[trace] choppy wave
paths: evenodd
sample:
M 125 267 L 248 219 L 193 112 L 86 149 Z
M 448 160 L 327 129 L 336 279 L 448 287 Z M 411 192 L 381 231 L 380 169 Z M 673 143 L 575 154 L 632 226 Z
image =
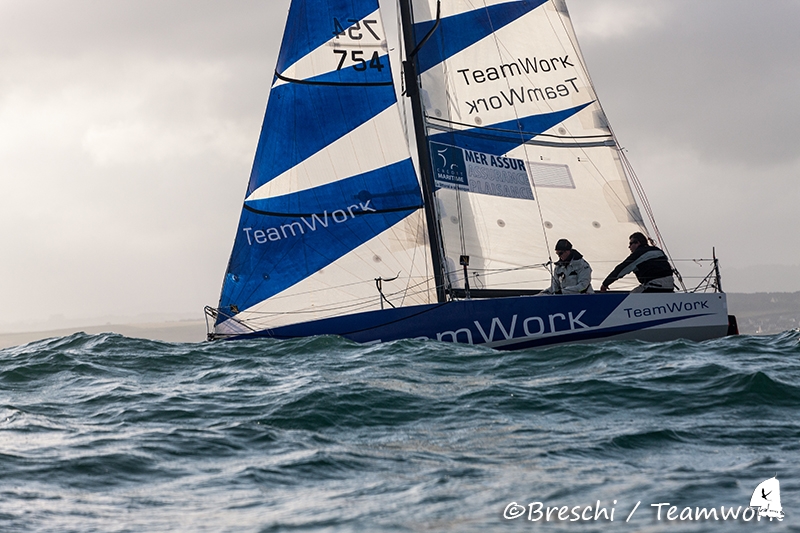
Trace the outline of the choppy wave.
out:
M 712 531 L 759 527 L 779 531 L 800 531 L 800 330 L 767 337 L 732 337 L 701 343 L 682 341 L 663 343 L 622 342 L 565 346 L 507 353 L 476 347 L 413 341 L 364 346 L 331 337 L 295 340 L 173 344 L 117 336 L 78 334 L 0 350 L 0 528 L 4 531 L 474 531 L 537 528 L 552 530 Z M 678 508 L 746 506 L 757 483 L 778 474 L 786 519 L 782 522 L 658 520 L 652 504 L 668 502 Z M 531 521 L 537 506 L 598 507 L 597 501 L 615 520 Z M 525 514 L 510 521 L 503 511 L 514 501 Z M 624 520 L 638 501 L 640 506 L 628 524 Z

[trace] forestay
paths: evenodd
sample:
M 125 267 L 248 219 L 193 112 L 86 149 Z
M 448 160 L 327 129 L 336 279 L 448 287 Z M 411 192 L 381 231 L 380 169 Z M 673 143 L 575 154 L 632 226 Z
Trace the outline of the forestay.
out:
M 233 249 L 222 290 L 215 332 L 238 333 L 391 306 L 431 303 L 435 299 L 420 188 L 411 158 L 395 95 L 385 29 L 376 0 L 305 1 L 292 3 L 255 159 Z
M 628 235 L 645 228 L 621 164 L 617 144 L 599 104 L 580 53 L 565 4 L 561 1 L 449 0 L 441 3 L 441 18 L 430 39 L 420 48 L 418 60 L 437 195 L 448 275 L 454 286 L 463 288 L 463 273 L 458 257 L 468 255 L 471 288 L 507 289 L 542 288 L 549 285 L 550 274 L 545 265 L 558 238 L 568 238 L 593 266 L 595 287 L 625 254 Z M 436 23 L 437 0 L 413 0 L 416 38 L 420 41 Z

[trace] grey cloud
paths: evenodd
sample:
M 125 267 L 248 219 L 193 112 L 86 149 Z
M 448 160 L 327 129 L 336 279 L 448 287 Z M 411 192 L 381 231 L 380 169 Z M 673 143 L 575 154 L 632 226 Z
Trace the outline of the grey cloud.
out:
M 285 17 L 285 2 L 250 0 L 237 0 L 224 3 L 208 0 L 27 0 L 23 2 L 3 2 L 0 6 L 0 50 L 12 50 L 15 54 L 52 55 L 73 57 L 84 54 L 154 55 L 162 59 L 165 55 L 179 55 L 183 57 L 227 57 L 240 54 L 259 54 L 271 36 L 280 35 Z
M 701 158 L 713 161 L 733 159 L 744 165 L 771 165 L 798 158 L 794 140 L 800 138 L 800 56 L 800 33 L 796 30 L 800 16 L 800 3 L 786 0 L 773 0 L 758 4 L 726 0 L 705 0 L 701 2 L 671 1 L 672 6 L 662 23 L 643 32 L 624 34 L 616 39 L 593 38 L 582 40 L 589 65 L 601 99 L 608 108 L 613 125 L 616 118 L 632 126 L 622 136 L 638 135 L 654 138 L 697 152 Z

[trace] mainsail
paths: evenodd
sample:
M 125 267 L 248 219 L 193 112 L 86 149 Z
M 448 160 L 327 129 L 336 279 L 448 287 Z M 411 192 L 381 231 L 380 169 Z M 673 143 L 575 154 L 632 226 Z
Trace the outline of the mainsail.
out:
M 292 2 L 251 176 L 218 308 L 217 333 L 239 333 L 388 306 L 430 303 L 433 291 L 421 195 L 395 94 L 385 31 L 377 0 L 318 1 Z
M 460 256 L 469 255 L 469 285 L 474 288 L 510 289 L 547 287 L 550 271 L 542 266 L 559 238 L 567 238 L 587 257 L 594 268 L 595 287 L 619 259 L 630 234 L 645 228 L 622 166 L 619 149 L 591 84 L 564 1 L 453 0 L 441 3 L 439 25 L 419 53 L 419 66 L 435 180 L 448 274 L 454 286 L 463 286 L 463 270 L 458 266 Z M 418 39 L 437 23 L 437 0 L 413 0 Z

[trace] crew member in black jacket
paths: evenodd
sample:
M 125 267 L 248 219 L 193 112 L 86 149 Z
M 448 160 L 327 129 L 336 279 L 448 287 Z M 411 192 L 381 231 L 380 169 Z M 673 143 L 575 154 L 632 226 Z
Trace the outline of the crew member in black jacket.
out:
M 638 232 L 631 235 L 629 239 L 629 247 L 632 253 L 610 273 L 604 281 L 599 292 L 606 292 L 612 283 L 630 273 L 635 273 L 640 285 L 631 291 L 635 293 L 674 292 L 674 284 L 673 271 L 667 257 L 662 250 L 648 244 L 648 240 L 644 234 Z

